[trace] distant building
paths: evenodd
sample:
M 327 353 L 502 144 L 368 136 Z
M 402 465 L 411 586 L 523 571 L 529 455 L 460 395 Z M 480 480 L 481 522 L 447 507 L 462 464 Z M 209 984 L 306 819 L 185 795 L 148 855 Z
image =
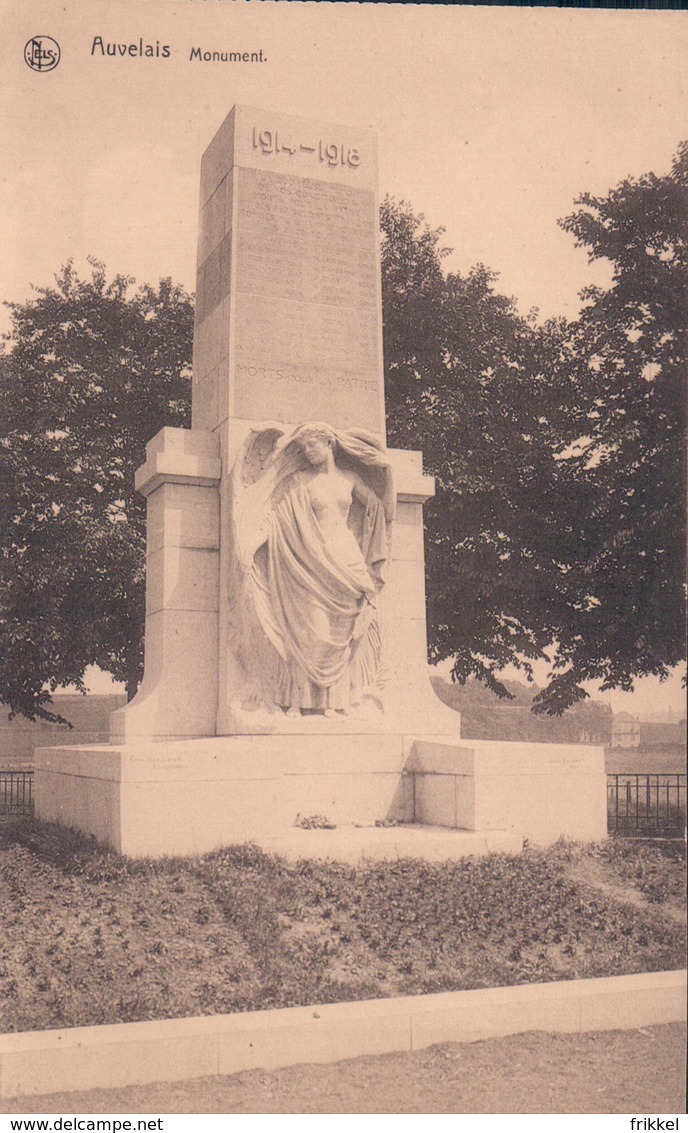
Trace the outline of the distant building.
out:
M 663 747 L 686 743 L 686 721 L 660 721 L 656 720 L 648 721 L 640 720 L 640 747 Z
M 611 747 L 634 748 L 640 747 L 640 723 L 637 718 L 626 712 L 619 712 L 612 718 Z
M 9 711 L 6 706 L 0 704 L 0 770 L 31 770 L 33 766 L 33 754 L 36 747 L 80 745 L 107 742 L 109 738 L 109 715 L 127 701 L 124 694 L 91 694 L 84 696 L 79 694 L 55 693 L 51 709 L 72 723 L 71 728 L 64 724 L 53 724 L 42 721 L 31 721 L 17 714 L 12 720 L 8 719 Z
M 640 719 L 626 712 L 620 712 L 614 716 L 612 723 L 612 731 L 611 748 L 629 748 L 660 749 L 685 745 L 686 741 L 686 719 L 679 720 L 670 714 L 652 719 Z

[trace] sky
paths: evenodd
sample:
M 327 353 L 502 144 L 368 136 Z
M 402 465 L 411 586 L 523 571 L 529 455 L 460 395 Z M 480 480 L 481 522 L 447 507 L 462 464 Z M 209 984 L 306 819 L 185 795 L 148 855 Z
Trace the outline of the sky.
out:
M 371 4 L 176 0 L 33 0 L 29 6 L 2 0 L 0 136 L 3 158 L 0 179 L 0 300 L 24 301 L 34 286 L 50 286 L 61 264 L 71 257 L 83 272 L 91 255 L 109 270 L 152 284 L 165 275 L 194 291 L 200 157 L 232 105 L 242 103 L 372 130 L 379 134 L 379 192 L 409 201 L 433 226 L 446 228 L 444 242 L 453 249 L 447 267 L 463 271 L 480 262 L 499 273 L 499 290 L 516 298 L 521 313 L 537 307 L 541 317 L 577 315 L 581 287 L 609 282 L 608 264 L 593 264 L 558 225 L 582 191 L 603 195 L 627 176 L 668 172 L 679 141 L 688 135 L 686 120 L 688 20 L 683 12 Z M 59 66 L 39 74 L 24 61 L 24 45 L 36 35 L 52 36 L 61 46 Z M 262 63 L 207 63 L 189 59 L 191 49 L 263 52 Z M 102 56 L 95 37 L 106 44 L 169 46 L 169 57 Z M 0 311 L 0 331 L 10 324 L 7 309 Z
M 7 94 L 0 115 L 4 247 L 0 272 L 0 298 L 19 301 L 27 296 L 29 284 L 46 285 L 70 255 L 81 266 L 91 254 L 110 269 L 150 283 L 166 275 L 194 290 L 198 173 L 201 154 L 232 105 L 239 102 L 376 130 L 380 148 L 380 191 L 409 201 L 434 226 L 446 227 L 446 244 L 455 249 L 448 266 L 464 271 L 480 261 L 500 274 L 500 289 L 516 298 L 523 313 L 535 306 L 543 316 L 577 314 L 579 289 L 591 281 L 607 281 L 607 264 L 588 265 L 587 253 L 556 225 L 582 191 L 604 194 L 626 176 L 668 171 L 679 140 L 686 135 L 688 20 L 683 12 L 513 8 L 186 0 L 85 0 L 25 5 L 0 0 L 3 13 L 2 84 Z M 24 63 L 23 46 L 35 34 L 50 35 L 59 42 L 63 56 L 56 70 L 38 75 Z M 170 58 L 104 57 L 92 43 L 98 35 L 105 43 L 169 45 Z M 262 50 L 267 62 L 250 64 L 206 63 L 188 59 L 193 45 L 210 50 Z

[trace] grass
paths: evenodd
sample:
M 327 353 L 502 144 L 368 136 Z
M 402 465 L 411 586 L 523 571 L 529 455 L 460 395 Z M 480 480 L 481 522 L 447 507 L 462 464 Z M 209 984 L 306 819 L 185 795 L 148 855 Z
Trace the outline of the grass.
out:
M 591 846 L 561 843 L 547 849 L 435 864 L 410 859 L 358 867 L 308 861 L 291 865 L 252 846 L 233 847 L 194 859 L 131 861 L 98 847 L 82 836 L 47 824 L 26 821 L 5 827 L 0 846 L 0 889 L 5 924 L 0 954 L 0 1030 L 11 1031 L 241 1011 L 304 1004 L 678 968 L 684 965 L 685 932 L 678 910 L 683 893 L 685 854 L 683 845 L 616 840 Z

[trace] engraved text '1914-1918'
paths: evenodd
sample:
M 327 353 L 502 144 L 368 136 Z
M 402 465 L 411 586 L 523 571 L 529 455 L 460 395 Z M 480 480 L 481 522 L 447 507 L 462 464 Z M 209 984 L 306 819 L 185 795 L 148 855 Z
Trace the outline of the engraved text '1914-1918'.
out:
M 266 156 L 287 152 L 291 157 L 298 153 L 311 153 L 315 160 L 332 168 L 342 166 L 354 169 L 359 167 L 361 162 L 360 150 L 341 141 L 329 140 L 321 138 L 306 138 L 302 141 L 275 129 L 261 129 L 253 126 L 252 137 L 252 148 Z

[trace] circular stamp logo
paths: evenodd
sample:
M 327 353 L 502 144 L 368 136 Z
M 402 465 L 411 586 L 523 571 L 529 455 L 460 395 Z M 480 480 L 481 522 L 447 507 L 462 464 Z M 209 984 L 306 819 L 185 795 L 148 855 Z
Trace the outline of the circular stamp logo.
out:
M 61 54 L 59 44 L 49 36 L 39 35 L 31 38 L 26 44 L 24 50 L 24 58 L 27 65 L 33 70 L 39 72 L 47 72 L 56 68 L 60 61 Z

